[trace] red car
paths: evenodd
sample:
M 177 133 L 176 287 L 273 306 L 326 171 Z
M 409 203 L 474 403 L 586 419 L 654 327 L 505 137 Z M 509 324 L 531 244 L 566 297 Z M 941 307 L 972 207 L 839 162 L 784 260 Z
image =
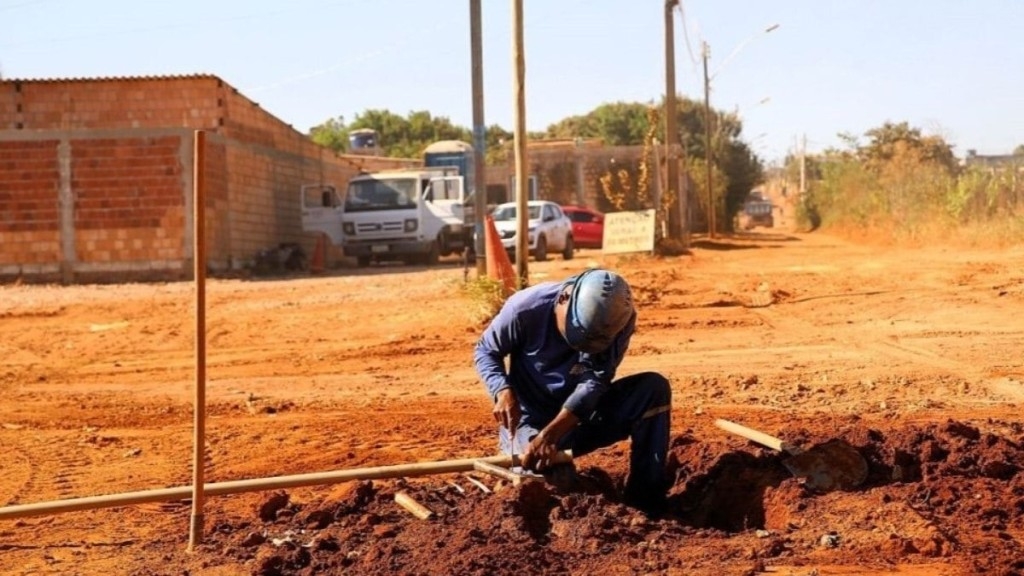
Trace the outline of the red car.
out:
M 585 207 L 571 206 L 562 206 L 563 212 L 568 216 L 572 223 L 572 230 L 576 248 L 601 248 L 603 241 L 603 228 L 604 216 L 601 212 Z

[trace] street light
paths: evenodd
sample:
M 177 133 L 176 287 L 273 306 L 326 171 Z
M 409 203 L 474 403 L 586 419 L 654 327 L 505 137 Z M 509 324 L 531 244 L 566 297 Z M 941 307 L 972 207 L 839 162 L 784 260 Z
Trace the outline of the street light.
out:
M 759 33 L 753 35 L 742 42 L 730 53 L 714 73 L 709 76 L 708 69 L 708 60 L 710 56 L 710 47 L 706 41 L 702 43 L 702 51 L 704 82 L 705 110 L 705 153 L 708 207 L 708 232 L 710 240 L 715 238 L 716 220 L 713 186 L 712 147 L 712 119 L 710 103 L 710 81 L 720 73 L 727 63 L 747 45 L 761 34 L 767 34 L 779 28 L 780 24 L 772 24 Z M 767 102 L 767 98 L 760 103 Z
M 743 41 L 725 58 L 712 75 L 710 79 L 714 79 L 724 68 L 743 48 L 762 34 L 767 34 L 779 28 L 780 24 L 776 23 L 769 26 L 764 29 L 763 30 L 752 35 Z

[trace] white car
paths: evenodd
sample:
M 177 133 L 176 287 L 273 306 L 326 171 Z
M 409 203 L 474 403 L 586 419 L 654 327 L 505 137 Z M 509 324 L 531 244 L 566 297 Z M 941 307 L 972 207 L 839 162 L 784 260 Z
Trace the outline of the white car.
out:
M 527 226 L 528 230 L 528 249 L 537 261 L 545 261 L 551 251 L 560 252 L 566 261 L 573 258 L 575 248 L 571 221 L 556 202 L 534 200 L 527 203 L 529 214 Z M 491 214 L 504 247 L 513 257 L 516 248 L 517 214 L 517 202 L 496 205 Z

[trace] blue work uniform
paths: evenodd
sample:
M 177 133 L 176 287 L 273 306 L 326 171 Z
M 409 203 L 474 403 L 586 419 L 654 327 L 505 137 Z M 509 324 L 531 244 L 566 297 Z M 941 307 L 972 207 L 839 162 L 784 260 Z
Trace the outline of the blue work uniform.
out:
M 661 374 L 646 372 L 615 380 L 616 371 L 627 350 L 636 325 L 636 312 L 606 351 L 595 354 L 580 352 L 570 347 L 557 327 L 554 310 L 559 295 L 575 277 L 563 282 L 542 283 L 516 293 L 511 296 L 481 336 L 474 350 L 475 367 L 492 399 L 503 389 L 511 388 L 517 397 L 522 414 L 513 443 L 509 433 L 503 426 L 499 432 L 499 447 L 505 453 L 521 453 L 528 443 L 564 408 L 580 419 L 579 425 L 559 441 L 559 449 L 570 449 L 576 457 L 631 437 L 630 475 L 626 485 L 626 497 L 641 504 L 662 499 L 668 487 L 665 467 L 669 436 L 671 392 L 668 381 Z

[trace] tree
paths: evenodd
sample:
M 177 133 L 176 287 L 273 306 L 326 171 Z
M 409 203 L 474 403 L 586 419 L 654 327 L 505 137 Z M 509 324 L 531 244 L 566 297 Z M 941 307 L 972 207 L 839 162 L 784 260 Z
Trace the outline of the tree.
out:
M 603 103 L 587 114 L 580 116 L 570 116 L 549 127 L 543 135 L 548 138 L 598 138 L 608 145 L 642 145 L 647 127 L 647 110 L 651 105 L 635 102 Z
M 314 142 L 338 152 L 343 152 L 347 149 L 348 131 L 342 116 L 338 116 L 310 129 L 309 135 Z
M 501 164 L 507 160 L 510 148 L 514 135 L 497 124 L 486 127 L 485 138 L 485 147 L 486 163 L 489 165 Z
M 763 163 L 742 139 L 742 122 L 736 114 L 725 113 L 712 109 L 711 119 L 713 123 L 712 155 L 716 174 L 721 177 L 725 196 L 724 205 L 729 215 L 737 210 L 751 189 L 763 180 Z M 616 102 L 599 105 L 586 114 L 568 117 L 548 127 L 545 135 L 549 138 L 598 138 L 608 145 L 643 145 L 650 125 L 647 110 L 654 108 L 659 118 L 664 117 L 664 106 L 634 102 Z M 683 97 L 677 97 L 677 122 L 685 155 L 692 159 L 705 158 L 705 116 L 703 103 Z M 623 178 L 621 166 L 604 186 L 613 188 L 619 185 L 619 179 Z M 664 124 L 659 122 L 654 133 L 660 142 L 665 142 Z
M 859 156 L 870 166 L 877 168 L 894 161 L 901 157 L 913 156 L 926 163 L 932 163 L 944 168 L 951 174 L 956 173 L 958 165 L 951 146 L 941 136 L 923 136 L 920 129 L 910 127 L 907 122 L 893 123 L 888 121 L 881 126 L 864 132 L 870 142 L 858 149 Z
M 412 111 L 405 118 L 386 109 L 368 109 L 356 115 L 351 123 L 346 124 L 341 116 L 314 127 L 310 131 L 310 135 L 313 140 L 338 152 L 348 151 L 348 134 L 351 130 L 366 128 L 375 130 L 378 134 L 379 144 L 386 156 L 394 157 L 417 158 L 421 156 L 425 147 L 434 142 L 442 140 L 454 140 L 471 141 L 471 134 L 467 128 L 455 125 L 446 117 L 436 117 L 427 111 Z

